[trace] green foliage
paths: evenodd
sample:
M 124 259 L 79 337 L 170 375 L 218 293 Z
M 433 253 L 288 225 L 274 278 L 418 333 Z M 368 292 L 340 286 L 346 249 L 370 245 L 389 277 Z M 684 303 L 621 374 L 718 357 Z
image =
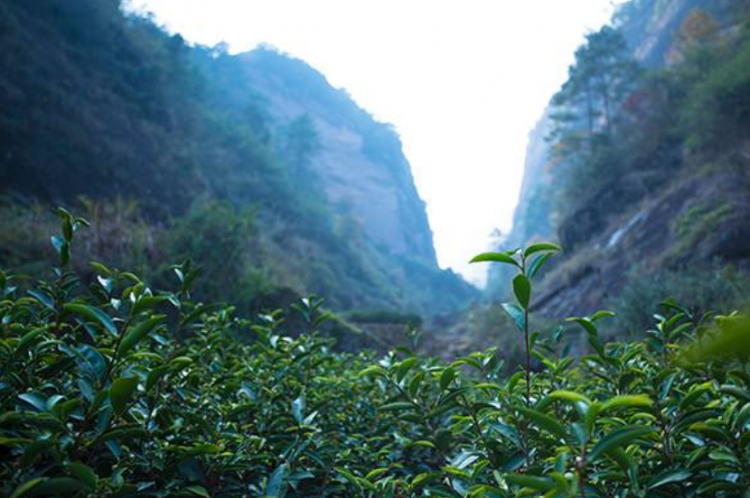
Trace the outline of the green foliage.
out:
M 682 303 L 696 314 L 700 315 L 713 311 L 728 313 L 745 305 L 745 301 L 750 294 L 750 284 L 745 275 L 730 265 L 710 264 L 705 266 L 670 269 L 662 269 L 634 268 L 628 276 L 628 284 L 617 295 L 608 301 L 608 307 L 618 310 L 614 331 L 635 333 L 645 330 L 651 325 L 653 315 L 659 311 L 659 302 L 669 296 Z
M 730 203 L 719 204 L 711 203 L 704 203 L 704 204 L 692 206 L 681 216 L 676 220 L 676 231 L 680 239 L 679 244 L 671 251 L 677 253 L 685 253 L 696 247 L 703 238 L 710 236 L 712 232 L 716 230 L 722 220 L 733 213 L 735 207 Z
M 534 243 L 523 250 L 518 249 L 510 251 L 483 253 L 474 257 L 470 262 L 496 262 L 515 267 L 517 274 L 512 280 L 513 293 L 517 303 L 505 303 L 501 306 L 523 334 L 526 347 L 526 364 L 527 388 L 531 385 L 529 377 L 531 372 L 531 352 L 529 314 L 531 302 L 532 286 L 531 282 L 539 271 L 548 261 L 552 254 L 562 250 L 558 245 L 547 242 Z M 531 392 L 527 390 L 527 405 L 530 405 Z
M 555 116 L 555 120 L 561 125 L 578 127 L 582 125 L 590 138 L 598 130 L 611 131 L 614 125 L 616 109 L 633 87 L 638 73 L 638 67 L 631 56 L 625 39 L 618 30 L 610 26 L 605 26 L 598 31 L 587 35 L 585 44 L 577 50 L 575 64 L 570 67 L 568 79 L 561 90 L 554 98 L 553 104 L 562 110 Z
M 627 114 L 621 110 L 640 84 L 642 72 L 632 56 L 624 38 L 618 30 L 610 26 L 605 27 L 587 36 L 586 43 L 577 50 L 575 63 L 570 67 L 568 80 L 553 99 L 552 134 L 548 139 L 552 142 L 551 155 L 557 164 L 560 182 L 555 184 L 553 205 L 556 210 L 571 214 L 593 204 L 597 213 L 602 210 L 602 198 L 622 197 L 623 193 L 619 191 L 619 182 L 632 164 L 627 158 L 631 148 L 618 139 L 628 125 Z M 563 226 L 561 240 L 571 250 L 579 241 L 580 235 L 570 236 L 570 231 Z M 602 227 L 590 225 L 581 235 L 588 236 Z
M 344 314 L 348 320 L 359 323 L 375 323 L 412 325 L 419 328 L 423 322 L 422 316 L 412 313 L 401 313 L 390 310 L 359 310 Z
M 167 285 L 172 279 L 172 270 L 162 263 L 164 259 L 183 260 L 194 258 L 200 261 L 203 268 L 213 275 L 213 279 L 198 290 L 199 298 L 214 301 L 225 300 L 232 304 L 247 304 L 269 290 L 271 277 L 257 268 L 263 260 L 256 254 L 259 243 L 254 225 L 255 213 L 251 209 L 240 210 L 229 204 L 207 200 L 197 200 L 184 216 L 171 218 L 169 225 L 149 223 L 145 218 L 139 205 L 135 201 L 126 202 L 120 199 L 108 203 L 82 198 L 78 202 L 87 219 L 93 220 L 93 229 L 81 232 L 78 237 L 79 255 L 69 262 L 72 268 L 86 276 L 95 276 L 87 261 L 105 261 L 116 266 L 129 268 L 158 285 Z M 27 207 L 5 198 L 5 204 L 0 207 L 4 226 L 8 228 L 0 237 L 0 247 L 3 263 L 38 277 L 44 270 L 39 264 L 50 252 L 43 242 L 43 234 L 49 232 L 57 218 L 37 203 Z M 59 239 L 60 249 L 64 249 L 63 239 Z
M 710 55 L 719 59 L 719 63 L 713 62 L 710 71 L 706 70 L 690 89 L 683 113 L 687 124 L 688 141 L 695 148 L 719 152 L 724 147 L 744 138 L 746 130 L 750 124 L 750 42 L 747 37 L 750 32 L 750 27 L 746 26 L 743 33 L 742 42 L 717 54 L 715 50 Z
M 185 216 L 174 220 L 173 224 L 163 235 L 164 253 L 177 260 L 193 259 L 200 262 L 201 270 L 213 277 L 202 286 L 200 295 L 203 299 L 214 300 L 225 299 L 231 296 L 231 303 L 247 303 L 268 290 L 269 284 L 268 269 L 264 272 L 259 268 L 260 258 L 254 253 L 259 248 L 255 226 L 256 214 L 250 209 L 240 211 L 227 204 L 210 201 L 194 203 Z
M 321 147 L 319 136 L 312 118 L 308 115 L 304 115 L 293 120 L 290 124 L 286 126 L 282 133 L 282 152 L 290 166 L 290 173 L 300 185 L 304 185 L 305 181 L 310 179 L 309 164 L 313 155 L 319 151 Z
M 366 366 L 366 357 L 331 354 L 329 341 L 314 334 L 293 339 L 279 335 L 282 318 L 278 312 L 263 316 L 257 324 L 233 316 L 233 309 L 203 305 L 190 299 L 195 270 L 185 265 L 174 267 L 174 291 L 155 292 L 135 275 L 97 264 L 96 277 L 85 290 L 76 274 L 66 270 L 62 255 L 51 282 L 41 282 L 27 295 L 12 287 L 16 277 L 2 272 L 0 348 L 0 446 L 4 456 L 0 465 L 1 496 L 127 496 L 276 496 L 345 495 L 346 484 L 335 469 L 354 465 L 368 454 L 359 446 L 371 437 L 375 442 L 381 434 L 374 409 L 363 400 L 382 400 L 372 387 L 359 381 L 355 374 Z M 312 333 L 326 321 L 318 302 L 305 300 L 296 309 Z M 63 237 L 71 235 L 67 228 L 82 219 L 63 217 Z
M 708 163 L 727 165 L 737 161 L 724 159 L 741 150 L 750 114 L 747 99 L 750 77 L 750 46 L 747 27 L 741 29 L 741 19 L 721 21 L 737 28 L 737 33 L 718 36 L 717 20 L 698 8 L 686 17 L 675 37 L 681 55 L 668 67 L 645 70 L 636 68 L 622 36 L 613 28 L 607 27 L 589 36 L 576 55 L 576 62 L 570 68 L 568 81 L 553 100 L 553 132 L 550 137 L 552 162 L 555 168 L 555 179 L 544 192 L 555 200 L 547 209 L 546 222 L 554 221 L 562 242 L 570 251 L 603 230 L 622 212 L 622 208 L 664 194 L 664 184 L 672 185 L 689 176 L 705 174 L 699 171 Z M 534 220 L 546 217 L 534 212 Z M 626 10 L 634 9 L 631 1 Z
M 380 309 L 396 315 L 416 311 L 423 314 L 458 309 L 479 292 L 452 272 L 380 252 L 367 241 L 339 233 L 325 223 L 316 226 L 297 227 L 297 221 L 281 221 L 261 206 L 244 208 L 209 198 L 197 198 L 183 214 L 171 216 L 167 221 L 151 220 L 137 201 L 99 201 L 83 198 L 74 204 L 93 224 L 93 229 L 80 232 L 78 255 L 71 259 L 71 266 L 85 277 L 94 276 L 88 261 L 106 261 L 116 267 L 129 268 L 158 287 L 169 285 L 173 278 L 171 269 L 164 262 L 191 259 L 213 277 L 197 289 L 197 298 L 208 301 L 219 301 L 260 311 L 287 305 L 290 299 L 307 294 L 326 295 L 330 306 L 339 311 Z M 37 278 L 47 269 L 42 261 L 48 258 L 52 250 L 45 240 L 56 224 L 57 216 L 40 203 L 23 203 L 10 197 L 0 198 L 0 264 L 18 269 L 22 273 Z
M 194 258 L 214 277 L 197 291 L 201 299 L 252 307 L 260 301 L 267 303 L 283 289 L 289 293 L 325 295 L 336 309 L 379 308 L 401 311 L 451 310 L 464 305 L 479 292 L 451 272 L 441 271 L 434 262 L 428 225 L 395 132 L 371 117 L 342 92 L 332 88 L 321 74 L 302 62 L 264 48 L 235 57 L 218 47 L 190 46 L 178 35 L 169 35 L 151 19 L 128 14 L 127 2 L 116 0 L 83 0 L 74 2 L 9 0 L 0 7 L 0 107 L 5 111 L 0 118 L 0 194 L 8 197 L 0 208 L 0 264 L 38 277 L 49 248 L 38 243 L 52 224 L 44 210 L 53 201 L 81 211 L 98 227 L 79 245 L 81 260 L 70 263 L 88 275 L 87 260 L 95 259 L 132 270 L 158 286 L 166 285 L 169 270 L 162 262 Z M 302 96 L 301 103 L 363 136 L 363 154 L 382 156 L 395 187 L 406 194 L 408 227 L 427 240 L 414 262 L 374 243 L 342 207 L 332 206 L 311 165 L 322 145 L 314 118 L 304 114 L 284 120 L 262 96 L 264 88 L 253 76 L 261 74 L 283 82 L 283 88 Z
M 604 311 L 570 320 L 583 329 L 594 352 L 577 360 L 561 344 L 565 333 L 534 334 L 528 349 L 538 364 L 532 377 L 527 369 L 506 377 L 502 355 L 495 349 L 469 354 L 449 363 L 401 348 L 376 361 L 368 354 L 337 354 L 317 332 L 328 318 L 317 299 L 304 299 L 292 308 L 305 333 L 294 339 L 284 335 L 284 315 L 276 310 L 253 321 L 235 316 L 233 308 L 209 306 L 190 299 L 199 274 L 191 264 L 175 265 L 172 290 L 156 291 L 135 275 L 98 263 L 87 287 L 70 268 L 61 241 L 52 242 L 59 258 L 50 281 L 40 281 L 26 293 L 18 288 L 14 274 L 0 271 L 0 496 L 34 496 L 363 497 L 611 497 L 738 496 L 750 486 L 747 427 L 750 422 L 750 376 L 747 363 L 748 323 L 746 315 L 721 316 L 715 329 L 675 302 L 668 302 L 645 341 L 630 343 L 603 343 L 598 325 L 613 314 Z M 478 260 L 499 261 L 517 268 L 513 309 L 522 311 L 531 305 L 530 263 L 559 248 L 540 243 L 519 251 L 481 255 Z M 62 240 L 73 255 L 86 221 L 60 210 Z

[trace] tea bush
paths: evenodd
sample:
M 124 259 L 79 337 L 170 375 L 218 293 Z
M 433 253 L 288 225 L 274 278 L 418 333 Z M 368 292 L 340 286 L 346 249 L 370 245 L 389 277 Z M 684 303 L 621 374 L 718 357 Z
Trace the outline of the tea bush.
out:
M 732 497 L 749 496 L 750 388 L 748 322 L 741 314 L 717 318 L 717 328 L 670 300 L 643 342 L 603 344 L 598 334 L 598 324 L 612 315 L 606 311 L 570 320 L 588 336 L 592 354 L 572 358 L 564 345 L 565 328 L 546 335 L 536 332 L 529 319 L 534 277 L 558 247 L 542 243 L 519 251 L 483 254 L 474 259 L 511 265 L 517 274 L 512 283 L 517 302 L 503 305 L 524 338 L 526 358 L 518 373 L 505 377 L 502 355 L 495 349 L 470 354 L 448 364 L 401 347 L 377 360 L 370 353 L 346 354 L 333 352 L 330 341 L 316 332 L 327 318 L 319 299 L 305 299 L 293 307 L 304 330 L 285 330 L 285 316 L 276 311 L 251 320 L 238 317 L 234 310 L 193 301 L 191 291 L 201 271 L 189 262 L 174 266 L 175 287 L 158 292 L 134 274 L 92 262 L 97 277 L 85 285 L 68 267 L 75 236 L 88 222 L 59 209 L 63 231 L 51 239 L 59 257 L 51 279 L 29 288 L 10 272 L 0 273 L 0 496 L 14 498 L 38 496 L 105 497 L 488 497 Z
M 659 300 L 664 296 L 670 296 L 676 299 L 693 313 L 697 315 L 714 310 L 724 311 L 731 310 L 743 305 L 750 294 L 750 279 L 739 269 L 733 265 L 714 263 L 706 265 L 693 265 L 686 268 L 650 270 L 646 268 L 633 268 L 628 275 L 628 282 L 618 295 L 607 300 L 609 307 L 617 310 L 617 316 L 614 321 L 614 330 L 619 333 L 628 332 L 641 332 L 647 330 L 654 313 L 659 312 Z

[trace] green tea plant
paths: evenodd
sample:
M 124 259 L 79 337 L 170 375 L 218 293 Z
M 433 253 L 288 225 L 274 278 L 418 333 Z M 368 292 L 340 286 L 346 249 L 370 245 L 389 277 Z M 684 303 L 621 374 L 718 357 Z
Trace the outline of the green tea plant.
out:
M 284 317 L 278 312 L 263 315 L 256 324 L 234 316 L 234 310 L 191 301 L 191 290 L 200 270 L 188 261 L 173 267 L 176 289 L 157 293 L 135 275 L 92 262 L 98 276 L 86 288 L 68 268 L 74 233 L 88 223 L 61 210 L 62 234 L 51 239 L 60 259 L 50 282 L 42 282 L 23 294 L 12 273 L 0 273 L 0 489 L 0 496 L 17 498 L 28 496 L 346 496 L 346 482 L 335 470 L 371 461 L 366 441 L 380 434 L 376 412 L 366 400 L 378 399 L 371 386 L 358 381 L 356 373 L 366 366 L 367 355 L 333 355 L 328 341 L 314 331 L 326 319 L 317 300 L 304 300 L 296 307 L 310 329 L 295 340 L 280 333 Z
M 328 317 L 319 298 L 307 298 L 294 305 L 295 321 L 276 310 L 251 319 L 239 317 L 237 309 L 194 301 L 193 290 L 206 275 L 189 260 L 172 267 L 174 287 L 158 291 L 134 274 L 92 262 L 96 277 L 85 283 L 69 268 L 76 235 L 88 222 L 60 209 L 61 233 L 51 239 L 58 256 L 49 281 L 31 283 L 9 271 L 0 271 L 0 497 L 315 497 L 400 498 L 433 497 L 656 498 L 747 497 L 750 486 L 750 372 L 748 368 L 750 321 L 744 313 L 720 317 L 696 316 L 675 301 L 665 301 L 646 340 L 630 343 L 604 343 L 599 334 L 600 321 L 611 318 L 609 311 L 573 318 L 550 334 L 534 330 L 530 324 L 533 277 L 559 247 L 541 243 L 519 251 L 482 255 L 475 259 L 513 265 L 519 271 L 513 281 L 515 303 L 503 306 L 516 322 L 528 348 L 518 371 L 508 377 L 501 346 L 467 355 L 449 363 L 401 347 L 378 359 L 370 353 L 342 354 L 319 330 Z M 565 341 L 576 330 L 583 332 L 591 352 L 573 357 Z
M 513 290 L 517 303 L 503 303 L 503 308 L 513 320 L 524 335 L 526 354 L 525 370 L 526 374 L 526 399 L 527 407 L 530 406 L 531 394 L 531 353 L 529 315 L 529 310 L 531 303 L 531 293 L 532 287 L 531 282 L 537 273 L 549 259 L 555 251 L 561 251 L 559 246 L 549 243 L 540 243 L 529 246 L 522 252 L 516 250 L 498 253 L 492 252 L 480 254 L 472 259 L 470 263 L 485 262 L 498 262 L 517 267 L 518 273 L 513 280 Z M 531 260 L 532 255 L 541 253 Z
M 524 335 L 525 351 L 525 401 L 527 410 L 531 408 L 532 370 L 531 360 L 532 352 L 532 345 L 530 336 L 529 309 L 531 305 L 532 283 L 533 278 L 555 252 L 561 250 L 559 246 L 551 243 L 538 243 L 528 247 L 523 251 L 518 250 L 483 253 L 473 258 L 470 263 L 485 262 L 497 262 L 513 266 L 519 271 L 513 279 L 513 292 L 517 303 L 504 303 L 502 307 Z M 527 429 L 523 428 L 526 455 L 527 461 L 530 456 L 530 449 Z M 534 254 L 538 254 L 534 259 L 530 259 Z
M 427 452 L 418 463 L 431 463 L 428 470 L 418 469 L 410 484 L 410 496 L 591 497 L 744 496 L 749 485 L 746 426 L 750 412 L 746 356 L 750 325 L 741 315 L 719 319 L 717 328 L 710 328 L 705 316 L 700 320 L 676 302 L 665 301 L 655 327 L 641 343 L 602 343 L 597 323 L 614 315 L 606 311 L 569 319 L 584 332 L 592 352 L 576 360 L 561 345 L 565 333 L 560 329 L 546 337 L 530 332 L 531 279 L 558 248 L 551 244 L 539 244 L 525 250 L 482 254 L 473 261 L 497 261 L 519 269 L 512 286 L 517 303 L 503 305 L 524 335 L 527 355 L 523 370 L 505 380 L 498 375 L 502 361 L 495 350 L 469 355 L 447 365 L 419 358 L 411 352 L 401 351 L 362 373 L 375 378 L 392 397 L 380 410 L 398 415 L 393 432 L 414 435 L 403 441 L 406 448 L 415 446 Z M 537 252 L 541 253 L 529 265 L 526 260 Z M 532 376 L 532 357 L 539 365 Z

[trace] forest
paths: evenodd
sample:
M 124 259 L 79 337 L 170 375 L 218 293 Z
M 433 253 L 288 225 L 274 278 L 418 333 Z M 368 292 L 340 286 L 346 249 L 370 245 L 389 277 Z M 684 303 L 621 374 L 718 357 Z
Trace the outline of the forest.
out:
M 529 154 L 513 231 L 488 251 L 478 248 L 470 263 L 490 268 L 489 287 L 480 290 L 437 263 L 430 225 L 395 128 L 378 121 L 307 63 L 264 46 L 242 55 L 196 44 L 163 30 L 153 19 L 128 13 L 117 0 L 6 0 L 0 4 L 0 371 L 0 498 L 46 497 L 467 498 L 750 498 L 750 60 L 750 3 L 745 1 L 635 0 L 621 4 L 610 23 L 588 34 L 530 142 Z

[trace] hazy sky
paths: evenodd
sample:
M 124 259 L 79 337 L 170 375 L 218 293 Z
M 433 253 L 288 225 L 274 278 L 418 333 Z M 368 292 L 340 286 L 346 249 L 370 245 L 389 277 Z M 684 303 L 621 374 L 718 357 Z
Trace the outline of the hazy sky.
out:
M 575 50 L 586 32 L 598 28 L 610 18 L 613 0 L 132 0 L 132 5 L 152 12 L 159 22 L 193 42 L 212 45 L 225 40 L 231 52 L 246 51 L 264 42 L 302 59 L 325 74 L 333 86 L 345 88 L 359 104 L 380 120 L 393 123 L 401 136 L 421 197 L 425 200 L 441 267 L 450 267 L 478 283 L 483 277 L 484 265 L 468 267 L 467 260 L 487 248 L 492 229 L 509 230 L 519 191 L 528 134 L 556 89 L 562 84 Z

